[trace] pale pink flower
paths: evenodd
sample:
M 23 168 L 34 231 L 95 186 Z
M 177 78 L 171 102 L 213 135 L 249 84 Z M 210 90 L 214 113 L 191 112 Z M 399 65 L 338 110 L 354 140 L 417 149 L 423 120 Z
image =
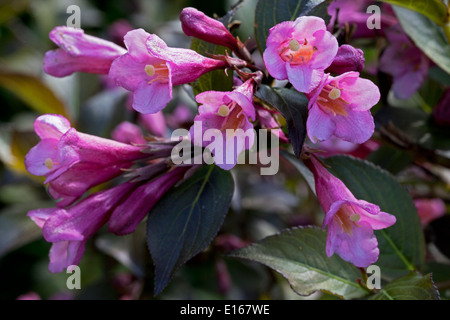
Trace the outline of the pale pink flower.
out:
M 226 67 L 227 62 L 204 57 L 192 50 L 179 48 L 169 48 L 164 41 L 154 34 L 150 34 L 141 29 L 129 31 L 124 38 L 124 42 L 128 50 L 126 54 L 115 60 L 110 69 L 109 76 L 119 85 L 133 92 L 133 108 L 137 111 L 143 113 L 155 113 L 163 109 L 172 98 L 172 86 L 189 83 L 195 81 L 202 75 L 210 71 Z
M 370 139 L 374 131 L 374 121 L 370 109 L 380 100 L 380 93 L 378 88 L 374 83 L 367 79 L 360 78 L 358 72 L 348 72 L 336 77 L 328 76 L 324 76 L 318 87 L 308 95 L 309 100 L 309 114 L 307 120 L 307 130 L 308 136 L 313 143 L 326 140 L 333 136 L 351 142 L 360 144 Z
M 223 169 L 228 170 L 232 168 L 236 165 L 238 156 L 243 150 L 251 148 L 254 142 L 254 136 L 253 125 L 248 119 L 255 120 L 255 109 L 252 101 L 253 97 L 254 80 L 250 79 L 240 86 L 231 92 L 208 91 L 198 94 L 196 97 L 197 102 L 201 104 L 199 108 L 199 113 L 194 119 L 194 124 L 191 128 L 190 133 L 191 138 L 194 144 L 198 146 L 209 147 L 213 152 L 214 162 Z M 210 133 L 213 128 L 220 136 L 220 140 L 216 141 L 214 137 L 210 140 L 204 139 L 204 134 L 208 129 Z M 197 124 L 200 124 L 202 132 L 197 132 Z
M 378 206 L 363 200 L 358 200 L 354 196 L 341 180 L 332 175 L 313 155 L 306 163 L 313 173 L 315 180 L 315 187 L 318 199 L 325 213 L 325 217 L 323 223 L 323 228 L 327 228 L 326 254 L 330 258 L 335 252 L 344 260 L 350 262 L 358 267 L 366 267 L 377 261 L 379 256 L 378 241 L 372 230 L 379 230 L 392 226 L 396 221 L 395 216 L 381 211 Z
M 60 47 L 55 50 L 48 51 L 45 56 L 43 62 L 43 68 L 46 73 L 56 77 L 64 77 L 78 71 L 83 72 L 99 74 L 108 74 L 110 68 L 113 61 L 117 58 L 126 53 L 125 49 L 109 41 L 85 34 L 83 30 L 64 26 L 60 26 L 53 29 L 50 33 L 50 39 Z
M 338 43 L 335 37 L 331 33 L 327 31 L 324 20 L 320 18 L 311 16 L 302 16 L 293 21 L 285 21 L 271 28 L 268 35 L 266 49 L 263 54 L 263 58 L 269 74 L 276 79 L 281 80 L 288 79 L 297 91 L 308 93 L 312 91 L 315 87 L 319 85 L 321 80 L 324 75 L 324 70 L 330 66 L 337 53 L 338 47 Z

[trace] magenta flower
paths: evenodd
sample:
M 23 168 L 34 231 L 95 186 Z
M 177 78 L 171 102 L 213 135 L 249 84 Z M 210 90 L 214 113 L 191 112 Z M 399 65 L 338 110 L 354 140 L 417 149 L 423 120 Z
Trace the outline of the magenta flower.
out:
M 124 183 L 108 190 L 95 193 L 69 208 L 51 208 L 32 210 L 27 215 L 42 229 L 45 240 L 53 243 L 49 256 L 50 257 L 49 270 L 54 273 L 61 272 L 70 265 L 78 265 L 83 255 L 86 243 L 108 220 L 112 210 L 135 186 L 130 183 Z
M 306 163 L 313 173 L 315 180 L 315 186 L 318 199 L 325 213 L 325 217 L 323 223 L 323 228 L 327 228 L 326 254 L 330 258 L 335 252 L 344 260 L 350 262 L 358 267 L 366 267 L 377 261 L 379 253 L 378 243 L 373 231 L 383 229 L 391 226 L 396 222 L 396 218 L 392 215 L 381 211 L 378 206 L 363 200 L 359 200 L 355 198 L 342 181 L 335 177 L 326 169 L 322 165 L 313 155 Z
M 64 26 L 60 26 L 53 29 L 50 33 L 50 39 L 61 48 L 54 50 L 48 51 L 45 56 L 43 62 L 43 68 L 46 73 L 56 77 L 64 77 L 78 71 L 99 74 L 108 74 L 110 68 L 113 61 L 117 58 L 126 53 L 125 49 L 111 42 L 92 36 L 84 34 L 83 30 Z
M 361 144 L 368 140 L 372 135 L 374 131 L 374 121 L 370 111 L 370 108 L 379 102 L 380 94 L 378 87 L 372 82 L 366 79 L 360 78 L 358 72 L 348 72 L 336 77 L 329 76 L 325 76 L 317 88 L 308 95 L 309 100 L 309 113 L 307 121 L 307 132 L 310 139 L 313 143 L 326 140 L 333 136 L 340 138 L 349 142 Z
M 329 67 L 336 55 L 338 48 L 338 43 L 335 37 L 331 33 L 327 31 L 323 19 L 311 16 L 298 17 L 295 21 L 288 21 L 278 24 L 270 29 L 267 41 L 267 47 L 263 54 L 263 58 L 268 71 L 273 78 L 280 80 L 288 79 L 294 87 L 296 89 L 301 92 L 311 92 L 320 82 L 324 74 L 324 70 Z
M 350 45 L 345 44 L 340 46 L 337 52 L 337 54 L 332 63 L 324 72 L 330 73 L 341 74 L 347 72 L 353 71 L 360 72 L 363 70 L 365 62 L 364 53 L 361 49 L 355 48 Z
M 122 202 L 114 209 L 109 220 L 108 226 L 109 231 L 118 235 L 124 235 L 134 232 L 137 226 L 166 192 L 182 179 L 185 173 L 191 167 L 177 167 L 165 173 L 139 186 Z
M 193 82 L 202 75 L 210 71 L 226 67 L 227 63 L 223 61 L 207 58 L 199 54 L 192 50 L 179 48 L 171 48 L 166 45 L 164 41 L 154 34 L 149 34 L 142 29 L 139 29 L 128 32 L 124 39 L 124 41 L 129 52 L 114 61 L 109 72 L 109 76 L 119 85 L 128 90 L 133 92 L 133 108 L 142 113 L 155 113 L 163 109 L 172 98 L 172 86 Z
M 238 156 L 243 150 L 251 148 L 254 142 L 254 133 L 253 126 L 249 119 L 255 120 L 255 109 L 252 101 L 253 97 L 254 81 L 250 79 L 240 86 L 231 92 L 208 91 L 198 94 L 196 97 L 197 102 L 201 104 L 199 108 L 199 113 L 194 119 L 194 124 L 191 128 L 190 135 L 194 145 L 207 147 L 212 151 L 215 163 L 223 169 L 228 170 L 232 168 L 236 165 Z M 212 133 L 216 133 L 217 137 L 206 138 L 205 132 Z
M 123 168 L 128 168 L 132 166 L 135 160 L 149 156 L 142 152 L 143 147 L 134 146 L 78 132 L 70 126 L 70 121 L 59 115 L 46 114 L 38 117 L 34 124 L 35 131 L 42 140 L 29 151 L 25 158 L 25 164 L 28 171 L 33 175 L 46 177 L 45 183 L 49 183 L 49 193 L 56 199 L 63 199 L 57 204 L 64 207 L 76 200 L 91 187 L 109 180 L 121 174 Z
M 412 96 L 421 86 L 427 77 L 430 64 L 429 60 L 423 52 L 417 47 L 414 44 L 403 31 L 399 24 L 386 31 L 386 35 L 390 43 L 384 51 L 379 61 L 379 69 L 393 77 L 393 85 L 392 89 L 396 97 L 400 99 L 406 99 Z
M 239 47 L 236 39 L 220 21 L 207 16 L 202 12 L 194 8 L 189 7 L 183 9 L 180 16 L 181 25 L 184 33 L 188 36 L 192 36 L 211 43 L 227 47 L 234 51 L 239 52 Z
M 160 112 L 149 114 L 139 114 L 139 124 L 147 131 L 151 134 L 158 137 L 162 137 L 166 136 L 167 132 L 167 127 L 166 123 L 165 116 L 162 111 L 158 111 Z
M 141 128 L 133 123 L 126 121 L 124 121 L 117 125 L 111 133 L 111 137 L 115 140 L 126 144 L 143 145 L 147 142 L 143 135 Z
M 373 4 L 373 0 L 333 0 L 328 7 L 328 13 L 331 17 L 328 27 L 329 30 L 333 30 L 334 25 L 337 23 L 340 28 L 346 28 L 346 26 L 352 27 L 352 36 L 355 38 L 372 38 L 378 36 L 383 36 L 385 29 L 398 22 L 390 5 L 385 3 L 377 4 L 377 7 L 381 5 L 380 28 L 369 29 L 367 23 L 372 14 L 366 12 L 368 7 Z
M 166 114 L 165 117 L 168 128 L 169 127 L 172 129 L 176 129 L 182 127 L 189 127 L 192 122 L 194 117 L 194 113 L 192 109 L 185 104 L 181 104 L 176 106 L 172 113 Z

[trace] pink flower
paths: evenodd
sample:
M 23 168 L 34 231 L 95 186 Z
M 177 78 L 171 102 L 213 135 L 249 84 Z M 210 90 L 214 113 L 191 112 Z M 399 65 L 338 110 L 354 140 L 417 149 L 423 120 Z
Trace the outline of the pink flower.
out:
M 112 210 L 135 186 L 133 183 L 124 183 L 108 190 L 95 193 L 69 208 L 51 208 L 32 210 L 27 215 L 42 229 L 45 240 L 53 243 L 49 256 L 50 257 L 49 270 L 54 273 L 61 272 L 70 265 L 78 265 L 83 255 L 86 243 L 108 220 Z
M 442 199 L 438 198 L 434 198 L 432 199 L 414 199 L 414 203 L 417 209 L 420 220 L 423 226 L 425 226 L 434 220 L 446 214 L 446 208 L 445 203 Z
M 235 166 L 239 155 L 243 150 L 248 149 L 254 144 L 254 133 L 253 126 L 249 119 L 255 120 L 255 109 L 252 101 L 253 97 L 254 81 L 250 79 L 240 86 L 231 92 L 208 91 L 198 94 L 196 97 L 197 102 L 201 104 L 199 108 L 199 113 L 194 119 L 194 124 L 191 128 L 190 135 L 194 145 L 208 147 L 212 151 L 215 163 L 223 169 L 228 170 Z M 218 137 L 206 138 L 205 134 L 208 130 L 211 133 L 216 133 Z
M 333 136 L 335 136 L 344 140 L 360 144 L 368 140 L 372 135 L 374 131 L 374 121 L 370 111 L 371 107 L 378 103 L 380 96 L 379 88 L 371 81 L 359 77 L 359 73 L 355 72 L 348 72 L 336 77 L 329 76 L 325 76 L 317 88 L 308 95 L 309 100 L 309 113 L 307 121 L 307 130 L 309 138 L 313 143 L 326 140 Z
M 145 129 L 147 131 L 151 134 L 158 137 L 162 137 L 166 136 L 167 130 L 166 122 L 165 117 L 162 111 L 159 111 L 159 112 L 151 114 L 139 114 L 139 122 Z
M 142 152 L 143 147 L 134 146 L 78 132 L 70 126 L 70 121 L 59 115 L 46 114 L 38 117 L 34 124 L 35 131 L 42 140 L 29 151 L 25 158 L 25 164 L 28 171 L 33 175 L 46 177 L 45 183 L 49 183 L 49 193 L 56 199 L 63 199 L 57 204 L 64 207 L 76 200 L 91 187 L 109 180 L 121 174 L 123 168 L 128 168 L 132 166 L 135 160 L 149 156 Z
M 400 99 L 406 99 L 412 96 L 421 86 L 427 77 L 430 62 L 426 55 L 417 47 L 414 44 L 403 31 L 399 24 L 385 31 L 390 44 L 385 49 L 379 61 L 379 69 L 393 77 L 393 85 L 392 89 L 396 97 Z
M 166 192 L 182 179 L 185 173 L 191 167 L 177 167 L 137 187 L 133 192 L 128 195 L 126 199 L 119 204 L 113 211 L 109 220 L 108 227 L 109 231 L 118 235 L 124 235 L 134 232 L 137 226 Z
M 263 58 L 268 71 L 273 78 L 280 80 L 288 79 L 294 87 L 296 89 L 301 92 L 311 92 L 320 82 L 324 74 L 324 70 L 329 67 L 336 55 L 338 48 L 338 43 L 335 37 L 331 33 L 327 31 L 323 19 L 311 16 L 298 17 L 295 21 L 288 21 L 278 24 L 270 29 L 267 41 L 267 47 L 263 54 Z
M 108 74 L 112 61 L 126 53 L 125 49 L 111 42 L 95 37 L 89 35 L 85 35 L 83 30 L 64 26 L 60 26 L 53 29 L 50 33 L 50 39 L 61 48 L 49 51 L 45 55 L 43 62 L 43 68 L 46 73 L 56 77 L 64 77 L 78 71 L 99 74 Z
M 194 8 L 189 7 L 183 9 L 180 15 L 180 19 L 183 31 L 188 36 L 192 36 L 211 43 L 227 47 L 234 51 L 239 51 L 239 47 L 236 39 L 220 21 L 207 16 L 202 12 Z
M 127 121 L 123 121 L 118 125 L 115 128 L 111 133 L 111 137 L 115 140 L 123 143 L 130 144 L 139 145 L 143 145 L 147 142 L 143 135 L 141 128 L 133 123 Z
M 326 253 L 329 258 L 336 252 L 343 260 L 353 263 L 356 267 L 366 267 L 377 261 L 379 253 L 378 243 L 373 231 L 386 228 L 391 226 L 396 222 L 396 218 L 392 215 L 381 211 L 378 206 L 363 200 L 357 200 L 343 182 L 335 177 L 326 169 L 322 165 L 313 155 L 306 163 L 313 173 L 315 180 L 315 186 L 318 199 L 325 213 L 325 217 L 323 223 L 323 228 L 327 228 L 328 233 L 326 247 Z
M 263 107 L 258 105 L 256 109 L 256 117 L 260 124 L 262 128 L 270 130 L 272 134 L 276 135 L 283 143 L 287 143 L 290 141 L 289 140 L 284 133 L 281 128 L 280 125 L 275 119 L 272 113 L 268 110 Z
M 225 61 L 216 60 L 204 57 L 192 50 L 177 48 L 170 48 L 157 36 L 153 34 L 149 34 L 142 29 L 132 30 L 123 39 L 129 52 L 114 61 L 109 72 L 109 76 L 119 85 L 128 90 L 133 92 L 133 108 L 142 113 L 155 113 L 163 109 L 172 98 L 172 86 L 193 82 L 202 75 L 210 71 L 223 68 L 227 65 Z
M 184 104 L 181 104 L 176 106 L 172 113 L 167 114 L 166 117 L 166 121 L 168 126 L 172 129 L 176 129 L 182 127 L 189 127 L 192 122 L 194 117 L 194 113 L 191 109 L 191 108 Z

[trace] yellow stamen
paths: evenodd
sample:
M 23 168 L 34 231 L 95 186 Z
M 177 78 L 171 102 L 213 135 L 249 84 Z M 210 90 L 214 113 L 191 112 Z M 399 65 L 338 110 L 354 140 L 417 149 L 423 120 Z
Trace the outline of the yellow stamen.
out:
M 294 39 L 292 39 L 291 41 L 290 39 L 289 46 L 290 50 L 294 51 L 298 51 L 300 49 L 300 45 L 298 41 Z
M 322 88 L 322 89 L 317 100 L 318 104 L 321 106 L 324 111 L 333 115 L 334 116 L 338 115 L 347 116 L 346 107 L 349 103 L 342 98 L 341 93 L 341 89 L 338 88 L 329 84 Z
M 333 88 L 328 95 L 328 96 L 331 100 L 335 100 L 339 98 L 340 98 L 341 94 L 341 91 L 339 89 L 335 88 Z
M 361 216 L 358 214 L 354 214 L 350 215 L 350 220 L 354 222 L 358 222 L 360 220 Z
M 44 163 L 47 168 L 51 170 L 52 169 L 54 164 L 52 160 L 53 159 L 47 158 Z
M 148 76 L 151 77 L 155 75 L 155 69 L 153 65 L 146 65 L 145 67 L 145 71 Z
M 230 109 L 225 105 L 221 105 L 218 110 L 217 114 L 223 117 L 225 117 L 229 115 L 230 111 Z

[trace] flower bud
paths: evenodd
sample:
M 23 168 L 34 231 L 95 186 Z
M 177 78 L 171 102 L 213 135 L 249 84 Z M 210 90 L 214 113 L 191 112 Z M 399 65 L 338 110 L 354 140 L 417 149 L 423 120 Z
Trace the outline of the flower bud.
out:
M 211 43 L 227 47 L 234 51 L 239 51 L 239 47 L 236 39 L 226 28 L 220 21 L 207 16 L 202 12 L 194 8 L 189 7 L 183 9 L 180 15 L 180 19 L 182 24 L 182 29 L 187 36 L 192 36 Z
M 338 48 L 338 52 L 331 65 L 327 68 L 325 72 L 331 73 L 342 74 L 346 72 L 352 71 L 361 72 L 364 67 L 365 60 L 363 50 L 355 48 L 350 45 L 344 44 Z

